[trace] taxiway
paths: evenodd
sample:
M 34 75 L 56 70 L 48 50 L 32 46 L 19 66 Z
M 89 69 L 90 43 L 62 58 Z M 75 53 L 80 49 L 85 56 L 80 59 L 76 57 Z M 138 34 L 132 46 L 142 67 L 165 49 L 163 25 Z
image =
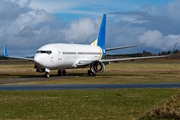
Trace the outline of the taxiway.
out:
M 54 85 L 56 84 L 49 85 L 51 84 L 45 85 L 0 85 L 0 90 L 80 90 L 97 89 L 114 89 L 131 88 L 180 88 L 180 83 L 164 83 L 162 84 L 58 84 Z

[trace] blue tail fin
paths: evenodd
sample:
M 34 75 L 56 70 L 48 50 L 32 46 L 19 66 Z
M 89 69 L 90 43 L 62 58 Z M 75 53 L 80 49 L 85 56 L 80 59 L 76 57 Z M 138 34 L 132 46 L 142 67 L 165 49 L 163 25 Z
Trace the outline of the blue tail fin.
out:
M 97 45 L 100 46 L 104 51 L 105 49 L 105 41 L 106 27 L 106 14 L 104 14 L 102 20 L 102 21 L 99 32 L 97 40 Z
M 100 28 L 99 33 L 97 39 L 97 46 L 101 47 L 101 48 L 103 51 L 103 56 L 105 53 L 105 43 L 106 29 L 106 14 L 103 14 L 102 22 Z
M 8 55 L 7 51 L 7 47 L 5 43 L 4 48 L 4 56 L 7 57 Z

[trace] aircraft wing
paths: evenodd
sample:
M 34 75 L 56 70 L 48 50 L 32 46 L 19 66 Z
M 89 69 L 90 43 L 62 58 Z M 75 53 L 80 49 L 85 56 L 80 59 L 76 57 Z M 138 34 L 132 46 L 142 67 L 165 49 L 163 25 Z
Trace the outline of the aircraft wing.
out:
M 98 61 L 105 63 L 110 62 L 120 61 L 125 60 L 131 60 L 144 59 L 154 58 L 158 58 L 167 57 L 173 54 L 176 48 L 177 43 L 176 43 L 172 52 L 170 53 L 172 54 L 167 55 L 153 56 L 137 57 L 125 58 L 109 59 L 102 59 Z
M 135 57 L 125 58 L 109 59 L 104 59 L 98 60 L 103 63 L 108 64 L 111 62 L 121 61 L 126 60 L 130 60 L 145 59 L 156 58 L 160 58 L 167 57 L 173 54 L 173 51 L 172 53 L 168 55 L 154 56 L 139 57 Z M 94 61 L 88 60 L 81 60 L 78 62 L 79 63 L 75 65 L 79 66 L 87 66 L 93 62 Z
M 9 58 L 16 59 L 27 60 L 34 61 L 34 58 L 20 57 L 13 56 L 9 56 L 7 52 L 7 47 L 8 46 L 4 45 L 4 56 Z
M 102 59 L 98 61 L 105 63 L 110 62 L 120 61 L 125 60 L 131 60 L 144 59 L 157 58 L 167 57 L 173 54 L 176 48 L 177 43 L 176 43 L 172 52 L 168 55 L 155 56 L 151 56 L 139 57 L 123 58 L 111 59 Z
M 150 56 L 142 57 L 138 57 L 124 58 L 110 59 L 103 59 L 99 61 L 101 62 L 113 62 L 117 61 L 130 60 L 144 59 L 154 58 L 158 58 L 167 57 L 171 55 L 170 53 L 169 55 L 155 56 Z
M 135 57 L 125 58 L 109 59 L 104 59 L 98 60 L 103 63 L 108 64 L 111 62 L 121 61 L 126 60 L 132 60 L 143 59 L 158 58 L 168 57 L 168 56 L 172 55 L 172 53 L 168 55 L 154 56 L 139 57 Z M 86 66 L 90 65 L 93 61 L 87 60 L 81 60 L 78 62 L 79 63 L 75 65 L 79 66 Z
M 168 55 L 154 56 L 150 56 L 140 57 L 136 57 L 124 58 L 110 59 L 104 59 L 98 60 L 101 62 L 107 64 L 109 64 L 109 62 L 121 61 L 126 60 L 130 60 L 145 59 L 156 58 L 160 58 L 167 57 L 173 54 L 176 48 L 177 43 L 176 43 L 172 52 Z M 77 65 L 78 66 L 86 66 L 92 63 L 94 61 L 88 60 L 80 60 Z

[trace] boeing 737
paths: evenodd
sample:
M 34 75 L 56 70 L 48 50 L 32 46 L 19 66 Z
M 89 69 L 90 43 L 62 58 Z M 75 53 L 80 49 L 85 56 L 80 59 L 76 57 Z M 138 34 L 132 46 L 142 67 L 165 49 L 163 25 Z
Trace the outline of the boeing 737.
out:
M 14 58 L 28 60 L 34 61 L 34 68 L 36 72 L 43 72 L 45 77 L 50 77 L 50 70 L 58 70 L 58 75 L 63 76 L 67 75 L 66 74 L 66 69 L 78 68 L 82 68 L 89 67 L 89 69 L 86 73 L 90 76 L 93 76 L 97 74 L 97 73 L 101 73 L 105 70 L 105 66 L 111 62 L 125 60 L 145 59 L 152 58 L 158 58 L 170 56 L 173 52 L 172 53 L 168 55 L 156 56 L 136 57 L 129 58 L 109 59 L 104 59 L 104 57 L 107 51 L 135 47 L 137 46 L 127 46 L 111 48 L 106 48 L 105 46 L 106 26 L 106 14 L 104 14 L 102 20 L 100 28 L 97 39 L 91 44 L 90 45 L 78 44 L 68 44 L 56 43 L 48 44 L 43 46 L 38 49 L 34 56 L 34 58 L 25 58 L 9 56 L 7 52 L 7 48 L 5 44 L 4 47 L 4 56 L 11 58 Z M 175 45 L 174 50 L 176 46 L 177 45 Z

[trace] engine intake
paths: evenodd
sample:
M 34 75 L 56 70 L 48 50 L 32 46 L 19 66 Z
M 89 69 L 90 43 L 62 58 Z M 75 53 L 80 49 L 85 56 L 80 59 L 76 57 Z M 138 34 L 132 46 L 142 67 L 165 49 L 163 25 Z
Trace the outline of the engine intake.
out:
M 97 60 L 98 61 L 94 61 L 91 63 L 91 67 L 90 67 L 92 72 L 95 73 L 102 73 L 104 71 L 105 67 L 104 63 L 101 62 Z

